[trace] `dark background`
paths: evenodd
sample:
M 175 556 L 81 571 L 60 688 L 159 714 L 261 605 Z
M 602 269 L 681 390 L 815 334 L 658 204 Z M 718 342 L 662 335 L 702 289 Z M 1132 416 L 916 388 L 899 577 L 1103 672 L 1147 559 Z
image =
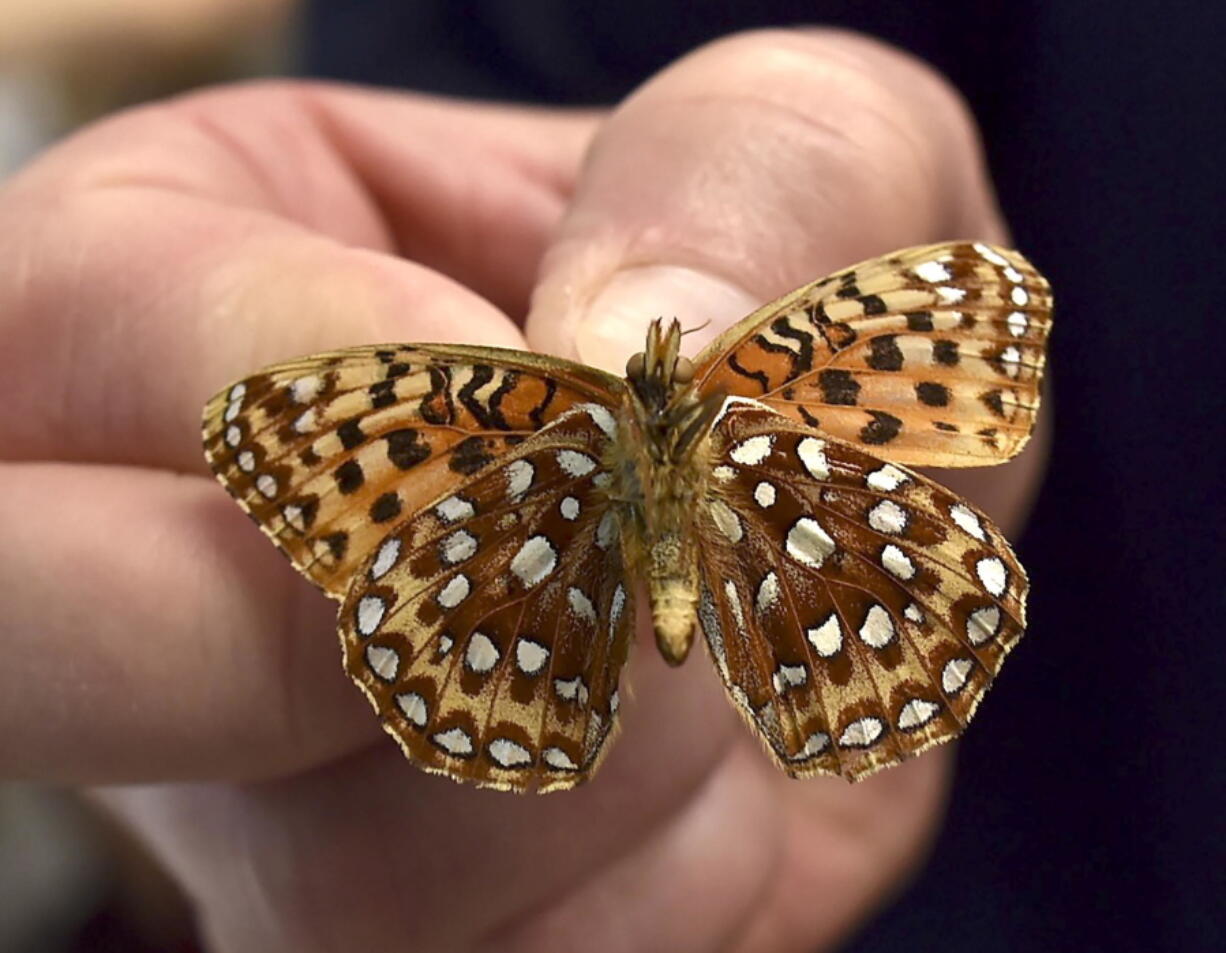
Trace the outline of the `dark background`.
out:
M 613 103 L 665 63 L 710 38 L 750 26 L 825 23 L 860 29 L 916 53 L 946 73 L 967 97 L 981 125 L 992 170 L 1018 245 L 1050 277 L 1058 302 L 1052 360 L 1055 439 L 1050 473 L 1020 551 L 1033 576 L 1031 628 L 962 747 L 949 817 L 927 868 L 901 897 L 848 945 L 851 950 L 1226 950 L 1223 763 L 1224 581 L 1223 325 L 1226 320 L 1226 205 L 1223 194 L 1226 5 L 1063 2 L 825 3 L 719 3 L 429 2 L 316 0 L 307 19 L 307 74 L 471 96 L 561 104 Z

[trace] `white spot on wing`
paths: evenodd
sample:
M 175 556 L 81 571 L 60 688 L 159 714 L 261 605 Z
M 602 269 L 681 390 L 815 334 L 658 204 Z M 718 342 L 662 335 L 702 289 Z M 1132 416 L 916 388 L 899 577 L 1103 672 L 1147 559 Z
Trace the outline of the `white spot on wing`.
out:
M 798 762 L 808 760 L 823 752 L 829 745 L 829 736 L 823 732 L 817 732 L 810 735 L 802 749 L 790 757 L 791 761 Z
M 570 679 L 564 679 L 558 678 L 554 680 L 555 693 L 564 701 L 577 701 L 580 706 L 587 705 L 588 695 L 588 690 L 581 677 L 576 676 Z
M 523 458 L 512 462 L 506 467 L 505 473 L 507 481 L 507 494 L 511 502 L 518 502 L 531 486 L 534 477 L 535 469 L 531 463 Z
M 719 529 L 727 539 L 733 543 L 739 543 L 743 537 L 744 533 L 743 527 L 739 518 L 734 511 L 721 500 L 717 498 L 711 500 L 709 507 L 713 519 Z
M 511 570 L 525 587 L 532 587 L 540 582 L 553 572 L 557 564 L 557 552 L 548 538 L 542 535 L 537 535 L 527 540 L 512 559 L 510 566 Z
M 1011 299 L 1014 304 L 1019 307 L 1025 306 L 1029 300 L 1029 296 L 1026 290 L 1020 286 L 1014 286 L 1011 293 Z
M 991 247 L 982 243 L 977 242 L 972 245 L 976 252 L 986 260 L 995 265 L 1003 267 L 1009 265 L 1008 261 Z
M 929 723 L 940 710 L 940 706 L 932 701 L 921 699 L 911 699 L 905 703 L 898 717 L 898 728 L 907 731 L 918 729 Z
M 289 386 L 290 397 L 295 403 L 302 404 L 307 403 L 315 399 L 322 390 L 323 380 L 317 375 L 309 375 L 293 380 Z
M 265 498 L 272 499 L 277 494 L 277 482 L 275 478 L 268 474 L 261 474 L 256 480 L 256 488 Z
M 827 557 L 834 553 L 836 547 L 833 539 L 817 521 L 810 517 L 801 517 L 791 526 L 786 539 L 786 551 L 792 558 L 805 565 L 819 569 Z
M 317 426 L 317 419 L 315 409 L 312 407 L 307 409 L 296 418 L 292 425 L 294 431 L 300 434 L 305 434 L 313 432 Z
M 768 434 L 761 434 L 749 438 L 735 445 L 730 452 L 731 459 L 736 463 L 747 466 L 755 466 L 765 461 L 770 454 L 773 441 L 773 437 Z
M 551 768 L 555 770 L 570 771 L 574 771 L 578 770 L 578 766 L 568 754 L 560 748 L 556 747 L 549 747 L 544 750 L 542 754 L 543 761 Z
M 943 304 L 955 304 L 961 302 L 966 295 L 965 289 L 949 286 L 941 286 L 936 289 L 938 296 Z
M 619 583 L 614 591 L 611 602 L 609 618 L 609 632 L 610 638 L 614 633 L 618 623 L 624 610 L 627 599 L 626 591 L 623 585 Z
M 385 681 L 391 682 L 395 679 L 400 661 L 398 653 L 393 649 L 387 647 L 372 645 L 367 645 L 365 652 L 365 657 L 367 665 L 374 674 Z
M 456 726 L 443 732 L 437 733 L 432 736 L 432 741 L 446 752 L 454 756 L 470 756 L 474 753 L 471 739 L 466 732 Z
M 775 503 L 777 496 L 777 492 L 774 485 L 766 481 L 760 481 L 754 489 L 754 498 L 758 505 L 763 508 L 768 508 Z
M 903 532 L 907 525 L 907 513 L 901 506 L 892 500 L 886 499 L 879 502 L 869 511 L 868 518 L 869 525 L 875 530 L 882 533 L 893 535 L 897 535 Z
M 569 587 L 567 594 L 569 605 L 575 614 L 589 622 L 594 623 L 596 619 L 596 614 L 594 606 L 588 596 L 576 587 Z
M 1003 269 L 1003 273 L 1007 280 L 1013 283 L 1020 283 L 1024 280 L 1024 276 L 1021 273 L 1011 266 L 1007 266 Z
M 232 448 L 237 447 L 241 441 L 241 431 L 237 425 L 230 425 L 225 432 L 225 441 L 228 446 Z
M 382 544 L 370 569 L 370 578 L 375 581 L 385 575 L 395 564 L 400 553 L 401 543 L 399 538 L 394 537 L 387 540 Z
M 578 478 L 586 475 L 596 469 L 596 461 L 588 455 L 572 450 L 566 449 L 558 452 L 557 461 L 563 472 L 572 478 Z
M 518 667 L 524 674 L 535 675 L 540 672 L 548 658 L 550 652 L 545 646 L 530 639 L 520 638 L 516 645 L 516 659 Z
M 890 644 L 896 634 L 892 618 L 886 609 L 879 604 L 875 604 L 868 611 L 859 632 L 860 639 L 871 648 L 880 649 Z
M 807 680 L 807 668 L 803 665 L 786 665 L 780 665 L 773 676 L 773 684 L 777 694 L 781 695 L 789 688 L 803 685 Z
M 987 592 L 994 596 L 1001 597 L 1007 589 L 1008 575 L 1007 569 L 1002 561 L 996 556 L 980 559 L 976 565 L 976 571 L 980 581 Z
M 733 467 L 726 465 L 719 465 L 712 469 L 712 475 L 721 482 L 725 482 L 734 478 L 737 472 Z
M 1028 328 L 1028 319 L 1025 313 L 1018 311 L 1014 311 L 1009 314 L 1006 323 L 1011 334 L 1016 337 L 1020 337 L 1024 335 Z
M 440 554 L 443 562 L 447 565 L 455 565 L 468 559 L 477 552 L 478 547 L 477 538 L 467 531 L 462 529 L 451 534 L 442 541 L 440 548 Z
M 867 475 L 866 482 L 869 487 L 880 492 L 893 492 L 909 480 L 909 476 L 892 464 L 887 464 Z
M 912 602 L 907 605 L 904 610 L 904 614 L 905 618 L 914 623 L 921 626 L 925 621 L 925 617 L 923 611 L 917 603 Z
M 948 695 L 956 695 L 966 684 L 974 664 L 970 658 L 955 658 L 948 661 L 942 671 L 942 688 Z
M 869 716 L 854 720 L 845 728 L 839 739 L 840 746 L 847 748 L 862 748 L 870 746 L 880 738 L 884 730 L 884 726 L 881 720 L 875 717 Z
M 465 655 L 465 661 L 469 668 L 479 674 L 486 674 L 496 666 L 500 658 L 500 654 L 497 647 L 489 637 L 480 632 L 473 632 L 470 637 Z
M 1010 345 L 1001 352 L 1000 358 L 1005 371 L 1008 376 L 1015 378 L 1020 374 L 1020 368 L 1021 354 L 1019 350 L 1016 346 Z
M 409 692 L 396 695 L 395 701 L 407 720 L 419 727 L 424 727 L 428 720 L 428 707 L 423 697 L 415 692 Z
M 954 522 L 963 530 L 980 541 L 987 541 L 987 536 L 979 518 L 974 512 L 962 503 L 955 503 L 950 508 L 950 515 Z
M 967 622 L 967 638 L 973 645 L 978 646 L 984 644 L 997 634 L 1001 620 L 1000 609 L 996 606 L 987 606 L 975 610 L 969 614 Z
M 447 523 L 453 523 L 468 519 L 475 515 L 475 509 L 471 502 L 458 496 L 451 496 L 439 503 L 436 508 L 436 514 Z
M 745 623 L 743 609 L 738 592 L 734 583 L 732 580 L 726 580 L 724 585 L 725 597 L 731 609 L 738 628 L 744 631 Z
M 835 612 L 831 612 L 829 616 L 816 627 L 807 630 L 806 637 L 817 653 L 824 658 L 831 658 L 841 650 L 843 642 L 842 630 L 839 618 Z
M 356 611 L 356 626 L 360 635 L 369 636 L 373 634 L 381 623 L 386 610 L 386 604 L 381 597 L 370 595 L 360 598 Z
M 948 269 L 942 263 L 935 261 L 927 261 L 916 266 L 913 270 L 916 276 L 924 281 L 932 283 L 949 280 L 952 276 Z
M 577 519 L 580 512 L 580 503 L 578 499 L 572 496 L 567 496 L 561 502 L 558 509 L 565 520 L 572 521 Z
M 490 742 L 488 749 L 491 759 L 501 767 L 510 769 L 527 765 L 531 763 L 531 754 L 526 748 L 511 739 L 503 738 L 498 738 Z
M 811 477 L 817 480 L 827 480 L 830 476 L 830 468 L 825 452 L 825 441 L 814 437 L 804 437 L 797 445 L 797 454 L 802 464 Z
M 915 565 L 907 554 L 898 546 L 891 544 L 884 547 L 881 554 L 881 562 L 884 568 L 900 580 L 906 581 L 912 579 L 916 573 Z
M 469 594 L 471 586 L 467 577 L 461 573 L 451 578 L 438 595 L 437 600 L 444 608 L 450 609 L 460 604 Z
M 300 533 L 305 531 L 305 522 L 302 509 L 298 506 L 293 504 L 287 504 L 282 509 L 282 514 L 288 525 Z
M 766 612 L 779 600 L 780 592 L 780 585 L 777 573 L 771 570 L 764 575 L 758 587 L 755 598 L 755 609 L 760 614 Z
M 249 450 L 244 450 L 237 455 L 237 462 L 240 469 L 244 472 L 250 473 L 255 467 L 255 461 L 253 453 Z

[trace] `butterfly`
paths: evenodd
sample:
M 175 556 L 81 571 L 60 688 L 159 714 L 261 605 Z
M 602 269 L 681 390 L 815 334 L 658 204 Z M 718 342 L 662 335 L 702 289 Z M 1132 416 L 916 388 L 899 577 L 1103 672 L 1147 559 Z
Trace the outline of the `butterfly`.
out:
M 654 320 L 623 378 L 582 364 L 517 350 L 447 344 L 368 346 L 305 357 L 266 368 L 216 394 L 203 410 L 204 451 L 219 481 L 300 572 L 337 602 L 345 668 L 412 763 L 430 772 L 500 790 L 545 792 L 574 787 L 597 771 L 618 723 L 620 679 L 634 633 L 636 581 L 646 588 L 657 648 L 671 665 L 685 661 L 699 630 L 733 704 L 787 775 L 860 778 L 960 735 L 1024 627 L 1027 577 L 1005 538 L 982 511 L 910 468 L 994 465 L 1019 453 L 1035 425 L 1051 310 L 1050 286 L 1020 253 L 977 242 L 960 241 L 903 250 L 836 273 L 767 304 L 726 331 L 693 360 L 680 355 L 680 325 Z

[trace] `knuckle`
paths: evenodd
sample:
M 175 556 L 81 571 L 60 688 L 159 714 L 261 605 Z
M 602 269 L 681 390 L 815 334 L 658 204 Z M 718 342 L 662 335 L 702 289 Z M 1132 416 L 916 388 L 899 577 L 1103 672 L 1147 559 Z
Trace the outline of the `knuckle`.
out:
M 733 34 L 701 48 L 689 57 L 694 83 L 715 96 L 741 97 L 748 93 L 763 105 L 778 107 L 837 131 L 848 141 L 877 149 L 902 144 L 909 152 L 919 147 L 937 151 L 972 148 L 977 136 L 971 113 L 960 93 L 939 71 L 916 57 L 870 36 L 839 30 L 814 28 L 793 30 L 767 29 Z
M 802 128 L 792 136 L 793 147 L 806 151 L 826 169 L 838 165 L 855 181 L 889 178 L 891 196 L 923 205 L 939 204 L 960 173 L 979 167 L 979 139 L 971 112 L 959 92 L 939 71 L 914 56 L 871 37 L 846 31 L 814 28 L 790 30 L 770 29 L 733 34 L 699 49 L 678 66 L 690 74 L 683 82 L 681 96 L 698 90 L 702 96 L 752 102 L 760 129 L 783 118 Z M 866 190 L 885 199 L 884 190 Z

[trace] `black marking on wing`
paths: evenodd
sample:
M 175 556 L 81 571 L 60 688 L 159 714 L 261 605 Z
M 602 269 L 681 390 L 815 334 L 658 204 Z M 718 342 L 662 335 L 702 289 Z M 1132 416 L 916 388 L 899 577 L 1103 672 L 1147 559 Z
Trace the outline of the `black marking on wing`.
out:
M 460 402 L 480 425 L 483 429 L 492 429 L 494 425 L 491 416 L 479 400 L 475 398 L 476 391 L 493 379 L 495 370 L 489 365 L 483 364 L 473 364 L 472 369 L 472 374 L 469 380 L 459 391 L 458 395 Z
M 797 341 L 798 349 L 795 353 L 789 352 L 792 358 L 792 372 L 788 380 L 793 379 L 811 370 L 813 366 L 813 335 L 792 325 L 786 317 L 781 317 L 772 322 L 771 329 L 781 337 Z
M 874 419 L 860 430 L 860 438 L 865 444 L 876 445 L 885 444 L 897 437 L 902 427 L 902 420 L 891 414 L 882 411 L 871 410 L 867 411 Z
M 540 404 L 529 412 L 529 417 L 533 423 L 538 429 L 544 426 L 544 414 L 556 395 L 558 386 L 555 380 L 551 378 L 545 378 L 546 393 Z
M 501 430 L 512 430 L 501 409 L 501 403 L 508 393 L 512 392 L 519 383 L 519 374 L 514 371 L 506 371 L 500 385 L 489 397 L 489 414 L 496 427 Z
M 764 371 L 751 372 L 739 363 L 735 354 L 729 357 L 728 362 L 728 366 L 736 373 L 748 379 L 756 381 L 759 385 L 763 394 L 769 393 L 770 387 L 770 379 Z

